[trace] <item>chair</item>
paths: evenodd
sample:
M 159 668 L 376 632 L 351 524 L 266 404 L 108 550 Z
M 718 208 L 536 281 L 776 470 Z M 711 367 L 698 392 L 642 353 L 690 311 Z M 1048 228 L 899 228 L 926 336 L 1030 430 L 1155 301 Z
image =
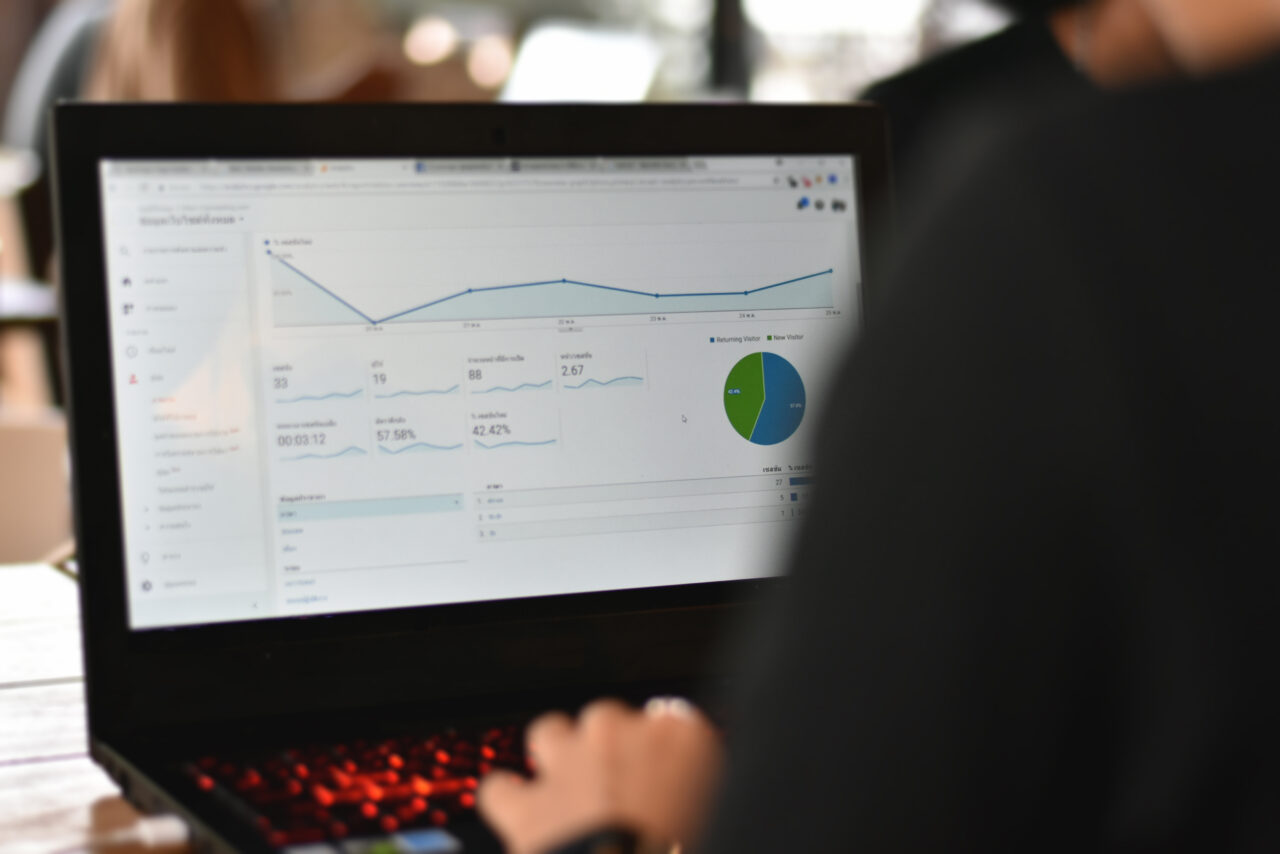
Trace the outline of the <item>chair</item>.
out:
M 52 11 L 33 40 L 20 66 L 10 93 L 3 124 L 3 143 L 9 147 L 31 151 L 41 159 L 42 167 L 36 181 L 18 194 L 18 205 L 23 221 L 27 256 L 34 274 L 41 278 L 54 249 L 53 214 L 48 164 L 46 120 L 48 111 L 59 99 L 74 99 L 80 96 L 83 83 L 92 60 L 99 30 L 110 11 L 110 0 L 66 0 Z

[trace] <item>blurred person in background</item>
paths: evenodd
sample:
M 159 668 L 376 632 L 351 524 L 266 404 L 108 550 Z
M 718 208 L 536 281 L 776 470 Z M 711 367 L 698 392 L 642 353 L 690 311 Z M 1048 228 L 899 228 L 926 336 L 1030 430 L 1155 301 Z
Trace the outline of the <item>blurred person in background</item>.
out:
M 900 254 L 893 287 L 848 361 L 820 446 L 825 469 L 784 589 L 738 653 L 750 671 L 728 709 L 733 737 L 725 764 L 715 729 L 684 701 L 657 700 L 641 713 L 611 702 L 535 720 L 526 735 L 534 776 L 490 775 L 480 788 L 480 808 L 514 854 L 540 853 L 612 826 L 713 854 L 754 851 L 1253 852 L 1280 851 L 1280 621 L 1278 501 L 1280 397 L 1276 384 L 1275 192 L 1280 183 L 1280 4 L 1272 0 L 1141 0 L 1168 57 L 1189 78 L 1088 99 L 1010 132 L 958 179 Z
M 277 100 L 278 88 L 270 67 L 268 49 L 258 20 L 256 4 L 239 0 L 118 0 L 98 44 L 95 64 L 85 93 L 92 100 L 131 101 L 262 101 Z
M 352 101 L 393 99 L 397 94 L 394 74 L 374 58 L 356 68 L 305 80 L 286 74 L 278 61 L 281 38 L 275 27 L 270 5 L 264 0 L 118 0 L 98 44 L 96 60 L 87 85 L 87 96 L 93 100 L 146 101 L 266 102 L 292 100 Z

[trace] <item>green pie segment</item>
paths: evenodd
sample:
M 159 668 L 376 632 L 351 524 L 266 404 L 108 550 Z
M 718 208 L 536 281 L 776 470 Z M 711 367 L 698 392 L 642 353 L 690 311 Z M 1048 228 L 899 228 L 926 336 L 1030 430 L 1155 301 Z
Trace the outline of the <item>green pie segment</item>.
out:
M 747 440 L 757 445 L 773 445 L 786 440 L 797 430 L 803 420 L 806 403 L 804 384 L 798 372 L 790 362 L 776 353 L 752 353 L 735 364 L 726 380 L 724 402 L 726 413 L 734 429 Z
M 725 409 L 732 427 L 744 438 L 750 440 L 765 401 L 763 353 L 753 353 L 740 360 L 731 370 L 726 381 L 725 390 Z

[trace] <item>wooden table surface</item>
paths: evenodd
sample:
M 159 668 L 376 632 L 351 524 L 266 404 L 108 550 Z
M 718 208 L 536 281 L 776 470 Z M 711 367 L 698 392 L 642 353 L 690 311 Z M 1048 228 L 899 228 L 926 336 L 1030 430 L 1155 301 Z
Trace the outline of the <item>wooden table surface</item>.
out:
M 130 824 L 138 815 L 118 797 L 115 785 L 87 756 L 86 725 L 76 583 L 70 577 L 46 565 L 0 565 L 0 852 L 6 854 L 49 854 L 81 850 L 93 836 Z M 112 854 L 124 854 L 131 849 L 111 848 Z

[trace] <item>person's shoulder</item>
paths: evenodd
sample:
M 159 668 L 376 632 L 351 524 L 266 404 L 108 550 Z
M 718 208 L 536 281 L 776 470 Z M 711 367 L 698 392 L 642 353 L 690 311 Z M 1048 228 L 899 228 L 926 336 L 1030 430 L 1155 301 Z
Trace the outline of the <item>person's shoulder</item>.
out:
M 1256 155 L 1264 154 L 1270 163 L 1280 138 L 1280 112 L 1263 107 L 1280 93 L 1280 54 L 1238 70 L 1203 78 L 1181 78 L 1068 102 L 1007 136 L 986 158 L 985 168 L 993 173 L 1011 173 L 1010 179 L 1069 189 L 1089 188 L 1098 195 L 1129 193 L 1136 182 L 1165 186 L 1171 193 L 1181 181 L 1245 170 L 1255 165 Z M 1280 166 L 1270 165 L 1265 174 L 1280 175 Z M 1145 200 L 1131 195 L 1134 204 Z
M 1015 23 L 991 35 L 939 54 L 902 72 L 874 83 L 861 94 L 860 99 L 890 105 L 902 101 L 927 101 L 942 90 L 951 95 L 958 86 L 984 86 L 991 76 L 1004 76 L 1012 68 L 1018 68 L 1030 57 L 1052 57 L 1057 50 L 1047 26 L 1040 22 L 1023 21 Z
M 913 300 L 927 307 L 952 290 L 958 269 L 968 272 L 963 301 L 980 313 L 1027 311 L 1028 304 L 1052 299 L 1055 289 L 1113 309 L 1123 302 L 1134 308 L 1182 294 L 1192 301 L 1215 269 L 1219 276 L 1251 274 L 1271 251 L 1270 219 L 1253 213 L 1273 209 L 1280 170 L 1273 153 L 1280 147 L 1280 112 L 1261 109 L 1280 89 L 1280 56 L 1239 71 L 1198 80 L 1181 79 L 1072 102 L 1006 134 L 961 168 L 914 218 L 902 244 L 908 247 L 928 246 L 929 252 L 901 253 L 895 268 L 902 274 L 889 290 L 913 293 Z M 1045 285 L 1027 289 L 1028 280 Z

